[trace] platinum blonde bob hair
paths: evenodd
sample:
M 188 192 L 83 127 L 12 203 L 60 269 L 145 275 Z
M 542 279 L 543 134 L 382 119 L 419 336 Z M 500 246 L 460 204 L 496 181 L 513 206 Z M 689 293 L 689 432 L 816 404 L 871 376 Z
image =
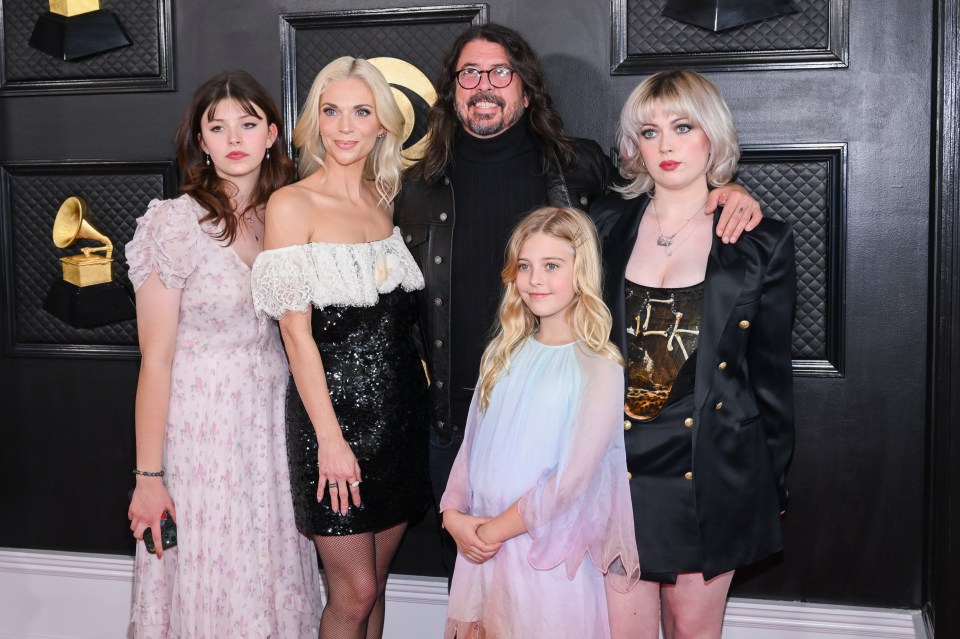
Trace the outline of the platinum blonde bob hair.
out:
M 649 77 L 636 87 L 627 99 L 621 112 L 617 136 L 620 162 L 620 174 L 630 182 L 615 189 L 628 199 L 634 198 L 644 193 L 652 193 L 656 185 L 643 164 L 640 152 L 640 130 L 643 124 L 650 121 L 657 112 L 684 116 L 703 129 L 711 144 L 711 154 L 706 173 L 708 184 L 714 187 L 723 186 L 731 180 L 736 170 L 740 155 L 738 139 L 729 108 L 715 86 L 698 72 L 682 69 L 661 72 Z
M 308 176 L 324 166 L 326 153 L 320 136 L 319 121 L 320 115 L 319 110 L 323 94 L 329 84 L 334 81 L 352 78 L 359 79 L 368 85 L 373 93 L 375 114 L 385 132 L 384 137 L 378 139 L 373 149 L 367 157 L 364 166 L 364 178 L 374 182 L 382 204 L 389 204 L 399 191 L 403 166 L 400 154 L 404 118 L 394 98 L 390 87 L 380 71 L 365 59 L 343 56 L 329 63 L 318 73 L 311 87 L 292 133 L 292 140 L 299 152 L 299 174 L 301 178 Z
M 602 271 L 597 232 L 593 222 L 581 211 L 566 207 L 541 207 L 531 212 L 515 227 L 507 244 L 505 264 L 501 272 L 503 290 L 498 312 L 498 322 L 495 335 L 484 351 L 481 361 L 478 388 L 480 409 L 484 411 L 488 407 L 493 388 L 500 377 L 508 371 L 512 355 L 534 331 L 538 324 L 538 319 L 523 302 L 516 284 L 521 249 L 526 240 L 537 233 L 542 233 L 569 243 L 574 249 L 573 281 L 575 296 L 567 316 L 575 334 L 584 348 L 624 365 L 618 349 L 609 340 L 613 318 L 603 301 L 601 289 Z

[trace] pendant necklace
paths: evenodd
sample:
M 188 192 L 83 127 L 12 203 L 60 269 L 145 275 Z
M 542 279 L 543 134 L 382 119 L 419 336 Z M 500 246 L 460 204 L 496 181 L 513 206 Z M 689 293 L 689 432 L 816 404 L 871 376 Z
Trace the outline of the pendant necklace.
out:
M 254 220 L 252 215 L 246 214 L 242 216 L 254 236 L 256 241 L 259 242 L 260 240 L 257 232 L 252 227 Z
M 671 257 L 676 250 L 681 245 L 693 235 L 696 230 L 696 225 L 692 226 L 686 235 L 675 242 L 671 242 L 671 245 L 667 246 L 664 246 L 664 250 L 667 257 Z
M 655 200 L 652 202 L 655 218 L 658 228 L 659 234 L 656 241 L 657 245 L 665 248 L 665 250 L 674 243 L 674 238 L 699 214 L 706 204 L 705 200 L 694 212 L 673 234 L 665 235 L 662 228 L 658 211 Z M 667 253 L 669 256 L 672 252 Z

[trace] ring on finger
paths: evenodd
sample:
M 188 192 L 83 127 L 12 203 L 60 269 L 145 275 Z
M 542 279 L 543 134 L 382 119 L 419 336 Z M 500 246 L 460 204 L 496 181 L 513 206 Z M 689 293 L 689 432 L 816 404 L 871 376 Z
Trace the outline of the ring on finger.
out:
M 349 485 L 351 488 L 355 488 L 359 486 L 361 482 L 360 480 L 356 480 L 352 482 L 351 481 Z
M 338 482 L 334 481 L 330 481 L 329 483 L 328 481 L 328 486 L 332 488 L 337 488 L 338 486 Z

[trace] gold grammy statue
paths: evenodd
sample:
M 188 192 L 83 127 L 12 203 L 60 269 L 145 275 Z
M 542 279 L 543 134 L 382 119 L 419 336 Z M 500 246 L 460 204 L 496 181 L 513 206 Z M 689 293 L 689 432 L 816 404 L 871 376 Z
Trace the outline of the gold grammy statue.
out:
M 69 325 L 79 328 L 90 328 L 135 318 L 135 307 L 129 291 L 122 284 L 112 281 L 113 247 L 111 240 L 91 223 L 85 201 L 79 197 L 73 196 L 66 199 L 60 207 L 53 224 L 52 239 L 57 248 L 65 248 L 82 239 L 100 242 L 102 246 L 82 247 L 80 253 L 60 258 L 62 265 L 62 279 L 55 280 L 49 289 L 43 308 Z
M 94 226 L 88 217 L 87 205 L 81 197 L 72 196 L 62 203 L 54 222 L 52 235 L 54 244 L 59 248 L 67 248 L 79 239 L 87 239 L 102 242 L 104 246 L 80 248 L 82 253 L 61 258 L 64 280 L 80 287 L 88 286 L 112 281 L 113 246 L 110 240 Z M 103 252 L 103 256 L 93 254 Z

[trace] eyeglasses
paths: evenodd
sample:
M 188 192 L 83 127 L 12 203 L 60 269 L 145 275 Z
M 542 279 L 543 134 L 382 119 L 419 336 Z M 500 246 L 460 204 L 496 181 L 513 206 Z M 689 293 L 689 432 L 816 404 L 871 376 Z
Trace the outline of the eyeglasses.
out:
M 504 88 L 510 85 L 514 74 L 514 70 L 508 67 L 497 67 L 487 70 L 480 70 L 475 68 L 467 67 L 455 73 L 458 84 L 465 89 L 472 89 L 477 87 L 480 83 L 482 76 L 486 73 L 489 83 L 495 88 Z

